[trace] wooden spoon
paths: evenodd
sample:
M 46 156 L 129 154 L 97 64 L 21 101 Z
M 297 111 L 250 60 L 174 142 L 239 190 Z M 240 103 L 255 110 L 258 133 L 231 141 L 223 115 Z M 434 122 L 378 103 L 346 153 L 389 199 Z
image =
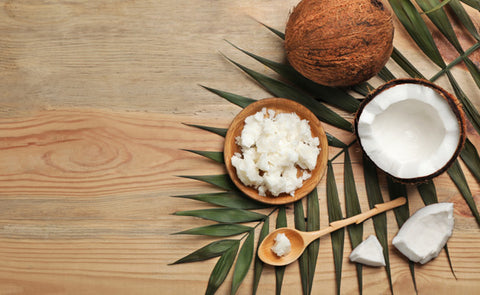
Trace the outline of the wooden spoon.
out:
M 281 266 L 289 264 L 297 260 L 311 242 L 325 235 L 354 223 L 358 224 L 373 216 L 402 205 L 406 203 L 406 198 L 401 197 L 386 203 L 376 204 L 374 208 L 370 210 L 352 217 L 330 223 L 329 227 L 322 229 L 318 231 L 304 232 L 289 228 L 280 228 L 267 235 L 261 244 L 258 250 L 259 258 L 265 263 L 276 266 Z M 290 240 L 291 246 L 291 251 L 287 254 L 283 256 L 277 256 L 271 249 L 275 242 L 276 235 L 282 233 Z
M 294 101 L 282 98 L 269 98 L 262 99 L 250 104 L 237 115 L 232 122 L 225 137 L 224 156 L 224 160 L 228 174 L 236 186 L 244 193 L 252 199 L 265 203 L 277 205 L 291 203 L 297 201 L 305 196 L 313 190 L 319 183 L 326 169 L 328 158 L 328 142 L 325 131 L 317 117 L 306 107 Z M 236 137 L 240 136 L 245 124 L 245 118 L 260 111 L 264 108 L 275 111 L 275 113 L 296 113 L 300 119 L 308 119 L 311 130 L 312 136 L 319 138 L 321 149 L 317 159 L 317 164 L 314 170 L 310 171 L 311 177 L 303 182 L 303 185 L 295 191 L 294 196 L 284 193 L 276 197 L 270 195 L 264 196 L 260 196 L 257 190 L 253 187 L 244 185 L 238 177 L 236 171 L 231 162 L 232 156 L 236 153 L 241 153 L 240 147 L 236 143 Z

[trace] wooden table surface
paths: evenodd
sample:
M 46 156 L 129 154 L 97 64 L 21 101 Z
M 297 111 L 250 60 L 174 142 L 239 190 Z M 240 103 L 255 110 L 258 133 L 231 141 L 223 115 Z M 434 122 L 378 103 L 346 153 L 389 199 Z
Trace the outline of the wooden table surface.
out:
M 258 22 L 283 30 L 290 10 L 298 1 L 210 0 L 170 1 L 101 0 L 95 1 L 1 0 L 0 8 L 0 294 L 203 294 L 215 260 L 171 266 L 169 264 L 210 242 L 212 238 L 171 234 L 210 222 L 191 217 L 171 216 L 174 211 L 206 208 L 203 203 L 169 196 L 215 191 L 211 186 L 176 176 L 224 173 L 224 167 L 181 149 L 220 151 L 224 145 L 221 137 L 184 125 L 195 124 L 226 128 L 240 109 L 200 87 L 204 85 L 259 99 L 271 96 L 224 58 L 224 54 L 263 73 L 275 75 L 228 44 L 225 39 L 256 54 L 280 61 L 284 60 L 283 42 Z M 457 280 L 452 275 L 444 252 L 436 259 L 424 266 L 415 266 L 419 294 L 475 294 L 480 289 L 480 231 L 462 198 L 446 174 L 436 180 L 440 201 L 455 202 L 455 231 L 448 244 Z M 321 240 L 313 294 L 335 294 L 335 283 L 330 237 Z M 419 51 L 397 24 L 394 44 L 428 76 L 438 71 Z M 413 294 L 408 264 L 392 247 L 390 253 L 395 294 Z M 385 269 L 364 267 L 364 294 L 389 294 Z M 354 265 L 348 262 L 350 244 L 346 238 L 342 282 L 342 294 L 355 294 L 358 289 Z M 297 263 L 286 268 L 283 288 L 284 294 L 300 294 L 301 288 Z M 456 67 L 454 73 L 478 109 L 480 93 L 464 69 Z M 356 145 L 351 149 L 362 209 L 368 207 L 360 164 L 360 153 Z M 260 282 L 259 294 L 273 294 L 275 289 L 274 269 L 266 266 Z M 319 186 L 321 226 L 328 226 L 324 179 Z M 412 212 L 423 206 L 418 193 L 411 187 L 410 204 Z M 250 294 L 253 274 L 250 270 L 238 294 Z M 480 186 L 465 169 L 474 197 L 480 199 Z M 327 131 L 347 142 L 352 135 L 327 126 Z M 388 213 L 390 242 L 397 230 L 392 213 Z M 338 187 L 342 187 L 342 165 L 334 165 Z M 217 293 L 229 294 L 231 275 Z M 374 232 L 371 221 L 365 222 L 365 236 Z M 287 210 L 289 224 L 293 224 L 293 209 Z M 400 73 L 395 64 L 389 63 L 394 73 Z M 480 138 L 472 137 L 476 146 L 480 148 Z M 340 198 L 343 206 L 343 191 L 339 190 Z M 442 78 L 438 84 L 448 86 Z

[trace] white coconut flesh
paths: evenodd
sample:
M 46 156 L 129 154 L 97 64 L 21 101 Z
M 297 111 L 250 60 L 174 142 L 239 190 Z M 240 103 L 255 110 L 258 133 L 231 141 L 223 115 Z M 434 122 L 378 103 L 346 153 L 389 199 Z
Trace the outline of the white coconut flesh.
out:
M 432 88 L 417 84 L 406 83 L 391 87 L 379 93 L 364 107 L 358 119 L 357 131 L 363 150 L 378 167 L 395 177 L 403 179 L 412 179 L 430 175 L 442 169 L 454 155 L 461 138 L 461 129 L 457 117 L 444 97 Z
M 373 266 L 385 266 L 385 259 L 383 253 L 383 249 L 381 245 L 376 236 L 370 235 L 369 237 L 356 246 L 354 250 L 350 253 L 349 259 L 353 262 L 361 263 L 366 265 Z
M 454 226 L 453 207 L 453 203 L 436 203 L 425 207 L 414 213 L 402 226 L 397 235 L 393 238 L 392 243 L 398 250 L 412 261 L 424 264 L 438 256 L 452 234 Z

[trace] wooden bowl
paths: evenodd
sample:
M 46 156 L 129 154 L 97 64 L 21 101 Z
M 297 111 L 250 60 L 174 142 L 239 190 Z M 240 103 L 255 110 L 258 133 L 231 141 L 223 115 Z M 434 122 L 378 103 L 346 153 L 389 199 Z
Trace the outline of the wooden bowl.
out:
M 328 141 L 324 130 L 320 122 L 314 114 L 308 109 L 302 105 L 291 100 L 280 98 L 270 98 L 257 101 L 244 108 L 234 119 L 229 128 L 225 138 L 224 155 L 224 159 L 227 171 L 234 184 L 245 194 L 255 200 L 265 203 L 277 205 L 285 204 L 294 202 L 302 198 L 312 191 L 319 183 L 325 171 L 328 159 Z M 273 110 L 277 113 L 290 113 L 294 112 L 302 119 L 308 120 L 313 137 L 319 137 L 321 151 L 317 159 L 317 164 L 315 168 L 311 173 L 311 177 L 303 182 L 303 185 L 295 191 L 294 196 L 284 193 L 276 197 L 271 195 L 261 196 L 255 188 L 244 185 L 238 177 L 236 171 L 231 162 L 231 159 L 235 152 L 241 153 L 241 149 L 235 142 L 236 137 L 240 136 L 245 124 L 244 122 L 247 117 L 261 111 L 263 107 Z

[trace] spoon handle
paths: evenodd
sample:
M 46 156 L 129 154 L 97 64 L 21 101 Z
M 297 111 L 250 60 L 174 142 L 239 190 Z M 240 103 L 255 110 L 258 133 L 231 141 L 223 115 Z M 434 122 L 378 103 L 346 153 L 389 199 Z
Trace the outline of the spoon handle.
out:
M 383 212 L 387 211 L 405 204 L 407 199 L 404 197 L 400 197 L 388 202 L 376 204 L 372 209 L 367 211 L 348 218 L 336 221 L 330 223 L 329 227 L 320 230 L 315 232 L 310 232 L 307 243 L 309 243 L 318 238 L 322 236 L 352 224 L 357 224 L 361 223 L 367 219 L 376 215 Z

